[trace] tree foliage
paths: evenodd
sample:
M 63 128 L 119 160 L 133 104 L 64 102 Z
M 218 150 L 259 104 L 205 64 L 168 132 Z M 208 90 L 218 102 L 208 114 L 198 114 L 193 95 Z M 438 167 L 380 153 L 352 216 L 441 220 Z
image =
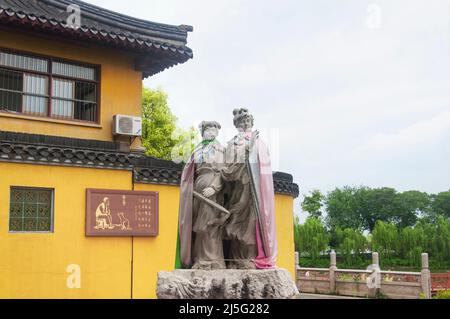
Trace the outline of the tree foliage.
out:
M 359 200 L 360 212 L 363 223 L 364 229 L 371 231 L 373 231 L 377 221 L 392 222 L 396 213 L 399 209 L 396 199 L 397 193 L 395 189 L 386 187 L 378 188 L 373 189 L 367 188 L 361 188 L 359 194 L 360 192 Z
M 434 258 L 440 263 L 443 263 L 444 260 L 450 259 L 450 223 L 448 219 L 442 216 L 438 216 L 434 225 L 434 231 L 429 241 L 429 250 Z
M 171 137 L 176 128 L 176 124 L 177 118 L 172 113 L 167 102 L 167 95 L 161 90 L 152 90 L 147 88 L 143 88 L 142 97 L 142 137 L 143 145 L 146 149 L 146 154 L 157 158 L 170 159 L 172 148 L 176 145 L 176 141 L 172 140 Z
M 295 251 L 299 252 L 301 251 L 300 246 L 300 237 L 299 233 L 300 223 L 299 218 L 300 217 L 296 216 L 294 218 L 294 241 Z
M 167 101 L 167 94 L 160 89 L 154 90 L 143 87 L 142 96 L 142 144 L 146 151 L 146 155 L 163 159 L 172 159 L 179 162 L 183 162 L 193 149 L 198 140 L 198 133 L 195 128 L 191 128 L 184 130 L 176 126 L 177 118 L 171 111 Z
M 305 196 L 303 201 L 301 205 L 303 211 L 309 212 L 309 216 L 321 218 L 319 217 L 322 217 L 322 212 L 321 210 L 324 203 L 325 197 L 320 191 L 316 189 L 311 191 L 309 195 Z
M 366 250 L 367 246 L 367 240 L 365 236 L 359 231 L 354 229 L 348 228 L 343 230 L 340 228 L 336 228 L 336 245 L 338 253 L 342 255 L 344 259 L 344 263 L 348 266 L 357 261 L 362 253 Z
M 308 219 L 308 225 L 298 225 L 295 231 L 296 248 L 303 252 L 309 252 L 314 250 L 313 242 L 313 224 L 318 229 L 322 229 L 317 224 L 319 212 L 326 212 L 325 220 L 327 227 L 326 235 L 320 230 L 318 237 L 328 239 L 328 243 L 324 243 L 322 247 L 328 245 L 336 250 L 346 266 L 359 264 L 364 253 L 369 249 L 380 253 L 380 261 L 388 263 L 399 263 L 404 266 L 420 267 L 422 253 L 427 252 L 434 266 L 444 268 L 449 265 L 450 257 L 450 232 L 449 205 L 450 192 L 442 192 L 436 195 L 429 194 L 415 190 L 400 192 L 388 187 L 377 188 L 344 186 L 335 189 L 322 198 L 318 195 L 319 191 L 313 191 L 306 197 L 301 207 L 311 213 Z
M 358 189 L 353 187 L 347 186 L 343 188 L 337 188 L 328 194 L 326 199 L 327 215 L 326 219 L 328 227 L 332 229 L 339 227 L 343 229 L 348 228 L 357 229 L 363 229 L 363 224 L 359 210 L 358 203 Z
M 398 252 L 399 256 L 409 261 L 409 265 L 419 267 L 421 263 L 421 253 L 427 250 L 426 248 L 427 244 L 425 233 L 423 227 L 418 226 L 414 227 L 409 226 L 404 228 L 400 231 L 399 238 Z
M 420 216 L 426 216 L 430 215 L 431 207 L 431 196 L 426 193 L 413 190 L 404 192 L 397 192 L 395 189 L 386 187 L 381 188 L 355 187 L 347 187 L 337 188 L 328 194 L 325 201 L 326 205 L 327 219 L 327 224 L 329 228 L 339 227 L 344 229 L 347 228 L 366 230 L 370 232 L 374 229 L 375 225 L 378 220 L 393 223 L 400 228 L 414 226 Z
M 319 257 L 321 252 L 327 249 L 329 240 L 327 232 L 322 222 L 316 217 L 308 217 L 305 223 L 297 225 L 297 229 L 298 251 L 301 253 L 307 253 L 315 262 Z
M 380 253 L 380 257 L 388 260 L 393 257 L 397 249 L 398 245 L 398 239 L 399 237 L 397 229 L 395 225 L 391 223 L 378 220 L 372 232 L 372 251 L 376 251 Z
M 201 142 L 200 136 L 197 130 L 193 127 L 191 127 L 187 130 L 182 129 L 177 127 L 175 131 L 173 132 L 172 136 L 172 140 L 176 141 L 176 145 L 172 148 L 171 153 L 171 158 L 174 162 L 179 163 L 184 163 L 188 161 L 190 155 L 194 150 L 196 145 Z
M 450 217 L 450 189 L 449 191 L 438 193 L 437 195 L 433 196 L 432 207 L 432 211 L 436 216 L 441 215 L 447 218 L 448 220 Z
M 398 209 L 396 214 L 394 211 L 393 219 L 394 223 L 400 228 L 409 227 L 415 225 L 419 217 L 428 215 L 430 213 L 431 197 L 428 193 L 412 190 L 411 191 L 407 191 L 397 194 L 396 199 Z

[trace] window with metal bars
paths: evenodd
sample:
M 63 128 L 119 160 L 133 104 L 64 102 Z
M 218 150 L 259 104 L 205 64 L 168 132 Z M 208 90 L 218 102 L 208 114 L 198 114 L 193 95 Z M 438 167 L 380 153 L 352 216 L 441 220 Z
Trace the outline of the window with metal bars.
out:
M 93 122 L 98 122 L 99 118 L 98 100 L 99 96 L 98 67 L 63 61 L 56 59 L 33 56 L 7 51 L 0 49 L 0 112 L 4 112 L 38 116 L 42 116 L 60 119 Z
M 53 197 L 54 193 L 53 189 L 41 188 L 17 187 L 11 187 L 10 192 L 9 232 L 53 232 Z

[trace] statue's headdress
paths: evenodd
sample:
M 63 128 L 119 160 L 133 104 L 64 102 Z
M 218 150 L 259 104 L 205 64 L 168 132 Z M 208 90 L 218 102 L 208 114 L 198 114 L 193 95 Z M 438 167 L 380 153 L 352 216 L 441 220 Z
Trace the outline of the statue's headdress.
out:
M 234 114 L 233 123 L 236 128 L 240 120 L 250 117 L 253 124 L 253 115 L 250 114 L 247 108 L 237 108 L 233 110 L 233 116 Z

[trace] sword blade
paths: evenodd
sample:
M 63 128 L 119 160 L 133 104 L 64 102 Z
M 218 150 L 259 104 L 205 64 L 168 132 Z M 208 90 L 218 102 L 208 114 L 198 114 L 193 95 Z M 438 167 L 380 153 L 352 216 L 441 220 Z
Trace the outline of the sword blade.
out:
M 195 191 L 193 191 L 193 195 L 198 199 L 203 201 L 213 207 L 228 215 L 230 214 L 230 212 L 222 206 L 211 200 L 207 198 L 201 194 Z

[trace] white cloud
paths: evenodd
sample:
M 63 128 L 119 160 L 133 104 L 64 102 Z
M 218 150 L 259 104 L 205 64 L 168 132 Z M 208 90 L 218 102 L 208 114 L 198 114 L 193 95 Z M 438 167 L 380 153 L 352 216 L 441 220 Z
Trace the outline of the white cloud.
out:
M 445 134 L 450 132 L 450 110 L 436 115 L 430 119 L 420 121 L 398 131 L 390 134 L 388 133 L 379 133 L 372 137 L 367 144 L 362 148 L 361 152 L 382 151 L 396 151 L 407 148 L 409 151 L 412 148 L 419 148 L 425 144 L 428 146 L 440 142 L 441 138 L 445 138 Z

